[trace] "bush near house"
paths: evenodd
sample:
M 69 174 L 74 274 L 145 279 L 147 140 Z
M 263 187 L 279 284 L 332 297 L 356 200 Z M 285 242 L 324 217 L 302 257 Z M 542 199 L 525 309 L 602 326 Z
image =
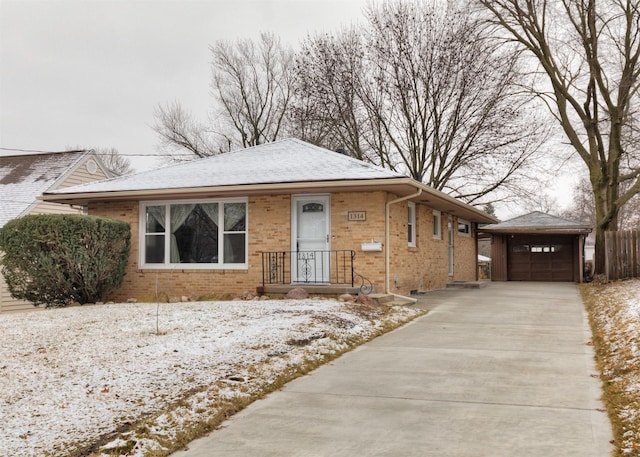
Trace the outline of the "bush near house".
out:
M 81 304 L 101 301 L 107 293 L 119 287 L 124 277 L 130 249 L 130 228 L 128 224 L 118 220 L 78 215 L 45 214 L 28 216 L 10 221 L 0 231 L 0 250 L 4 252 L 0 263 L 9 291 L 14 298 L 31 301 L 34 305 L 63 306 L 76 301 Z

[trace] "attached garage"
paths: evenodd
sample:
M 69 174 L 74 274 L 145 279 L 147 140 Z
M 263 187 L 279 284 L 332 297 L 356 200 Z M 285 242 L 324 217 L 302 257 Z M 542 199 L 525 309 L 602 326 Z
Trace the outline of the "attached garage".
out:
M 563 282 L 581 282 L 584 269 L 584 240 L 591 230 L 590 226 L 539 212 L 535 212 L 500 223 L 484 226 L 479 230 L 491 239 L 492 280 L 501 281 L 540 281 Z

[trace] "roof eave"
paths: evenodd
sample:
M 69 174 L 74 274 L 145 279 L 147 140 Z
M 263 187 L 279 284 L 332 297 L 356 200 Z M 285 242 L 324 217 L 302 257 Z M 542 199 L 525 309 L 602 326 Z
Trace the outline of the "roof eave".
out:
M 489 224 L 498 223 L 499 219 L 471 205 L 465 203 L 443 192 L 409 178 L 405 178 L 414 183 L 416 188 L 421 188 L 423 192 L 415 201 L 422 203 L 437 210 L 439 210 L 479 224 Z
M 214 197 L 232 195 L 255 195 L 269 193 L 288 193 L 292 191 L 314 190 L 340 188 L 376 187 L 382 184 L 386 186 L 399 184 L 401 180 L 395 179 L 377 179 L 373 180 L 329 181 L 247 184 L 220 186 L 210 186 L 152 189 L 113 191 L 81 192 L 47 192 L 41 198 L 45 201 L 64 203 L 83 201 L 126 200 L 136 200 L 152 198 L 183 198 L 187 196 L 210 196 Z
M 49 202 L 84 205 L 91 201 L 112 201 L 139 200 L 224 197 L 262 195 L 272 193 L 276 194 L 314 192 L 365 191 L 381 190 L 404 196 L 414 193 L 417 188 L 422 189 L 423 193 L 414 201 L 477 223 L 497 223 L 499 220 L 476 208 L 460 201 L 446 194 L 407 177 L 352 180 L 320 181 L 250 184 L 187 188 L 152 189 L 117 191 L 91 192 L 80 192 L 68 193 L 63 190 L 44 193 L 41 199 Z
M 501 228 L 497 228 L 493 229 L 480 227 L 479 231 L 483 233 L 508 234 L 587 234 L 592 232 L 592 227 L 523 227 Z

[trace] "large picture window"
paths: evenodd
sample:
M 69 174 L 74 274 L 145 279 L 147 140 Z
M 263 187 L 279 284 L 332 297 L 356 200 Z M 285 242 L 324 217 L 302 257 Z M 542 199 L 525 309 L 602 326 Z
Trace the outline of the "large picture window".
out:
M 141 265 L 148 267 L 173 267 L 180 264 L 180 268 L 246 268 L 247 260 L 246 252 L 247 248 L 247 200 L 221 200 L 219 201 L 156 202 L 145 202 L 141 204 L 141 241 Z

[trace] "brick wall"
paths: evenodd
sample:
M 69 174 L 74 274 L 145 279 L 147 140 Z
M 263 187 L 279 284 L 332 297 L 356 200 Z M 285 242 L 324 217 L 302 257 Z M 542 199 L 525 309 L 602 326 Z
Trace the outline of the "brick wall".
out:
M 115 218 L 126 221 L 131 225 L 132 247 L 127 271 L 122 288 L 114 293 L 109 299 L 121 301 L 131 298 L 142 300 L 155 300 L 156 294 L 166 297 L 180 297 L 227 296 L 255 290 L 262 282 L 261 251 L 287 251 L 291 249 L 291 195 L 286 195 L 251 196 L 248 200 L 248 270 L 240 270 L 147 269 L 141 270 L 138 263 L 139 241 L 138 221 L 140 208 L 137 202 L 97 202 L 89 205 L 89 214 Z M 407 202 L 401 202 L 390 206 L 390 238 L 391 292 L 407 295 L 412 290 L 426 290 L 443 287 L 452 279 L 474 280 L 476 267 L 475 238 L 459 236 L 455 230 L 455 277 L 448 277 L 447 250 L 447 214 L 442 214 L 442 240 L 433 239 L 432 210 L 425 205 L 416 204 L 416 247 L 407 247 Z M 354 250 L 356 254 L 354 267 L 357 272 L 372 282 L 378 292 L 384 292 L 385 270 L 385 202 L 396 197 L 381 191 L 362 193 L 331 193 L 331 250 Z M 372 241 L 383 243 L 383 250 L 379 252 L 363 252 L 361 244 Z M 365 212 L 366 220 L 349 221 L 349 212 Z
M 385 239 L 385 192 L 370 192 L 366 193 L 335 193 L 331 195 L 332 214 L 331 219 L 331 250 L 354 250 L 356 254 L 354 262 L 354 271 L 373 283 L 377 291 L 383 291 L 384 287 L 385 263 L 384 246 L 382 251 L 362 251 L 362 243 L 378 242 L 384 245 Z M 349 212 L 365 212 L 366 220 L 349 221 L 348 216 Z
M 454 218 L 454 246 L 455 250 L 454 257 L 454 280 L 473 281 L 477 279 L 477 249 L 475 228 L 475 224 L 471 224 L 470 231 L 471 233 L 467 236 L 458 233 L 456 229 L 457 225 L 457 218 Z
M 454 256 L 454 277 L 449 276 L 448 259 L 448 228 L 449 214 L 441 213 L 441 238 L 436 240 L 433 236 L 433 212 L 431 208 L 422 204 L 416 204 L 416 247 L 409 247 L 407 239 L 407 201 L 390 205 L 390 236 L 391 251 L 390 260 L 390 292 L 407 295 L 414 290 L 430 290 L 445 287 L 447 283 L 453 280 L 476 280 L 477 257 L 474 232 L 469 236 L 463 236 L 457 232 L 457 218 L 453 216 Z
M 139 233 L 138 229 L 139 207 L 137 202 L 103 202 L 92 203 L 89 207 L 89 214 L 119 219 L 128 222 L 131 227 L 131 252 L 126 274 L 121 289 L 113 293 L 110 299 L 118 301 L 134 298 L 141 300 L 155 300 L 156 294 L 168 298 L 179 297 L 228 296 L 255 290 L 262 283 L 261 262 L 261 251 L 289 250 L 291 221 L 290 196 L 261 196 L 248 198 L 248 270 L 222 269 L 212 269 L 200 270 L 175 268 L 170 270 L 164 269 L 139 269 Z

